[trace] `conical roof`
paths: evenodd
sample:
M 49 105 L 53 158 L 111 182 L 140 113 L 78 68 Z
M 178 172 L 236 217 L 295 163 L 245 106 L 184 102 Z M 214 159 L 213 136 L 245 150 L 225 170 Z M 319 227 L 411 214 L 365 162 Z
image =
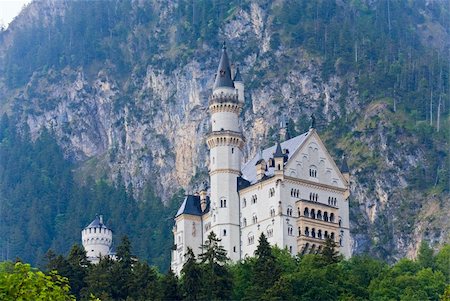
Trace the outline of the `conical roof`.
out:
M 274 154 L 274 158 L 283 158 L 284 156 L 283 152 L 282 151 L 281 146 L 279 142 L 277 142 L 277 144 L 276 149 Z
M 102 216 L 96 215 L 95 219 L 85 228 L 91 228 L 98 227 L 109 228 L 103 223 L 103 219 Z
M 341 173 L 349 173 L 349 170 L 346 158 L 346 157 L 344 154 L 342 161 L 341 167 L 340 169 Z
M 237 65 L 236 70 L 236 71 L 233 81 L 236 82 L 241 82 L 243 81 L 242 78 L 239 67 Z
M 214 89 L 226 87 L 234 88 L 234 84 L 232 79 L 231 76 L 231 70 L 225 43 L 223 45 L 222 52 L 214 83 Z

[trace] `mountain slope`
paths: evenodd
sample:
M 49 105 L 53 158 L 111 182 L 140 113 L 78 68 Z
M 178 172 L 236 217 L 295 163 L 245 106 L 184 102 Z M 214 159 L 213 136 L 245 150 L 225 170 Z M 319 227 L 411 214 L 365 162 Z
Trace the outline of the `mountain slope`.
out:
M 53 132 L 66 157 L 76 163 L 74 178 L 83 184 L 89 175 L 99 179 L 105 174 L 116 183 L 118 176 L 142 200 L 144 187 L 149 184 L 165 202 L 182 187 L 189 191 L 207 175 L 207 150 L 203 138 L 209 129 L 207 104 L 221 41 L 227 40 L 233 61 L 240 66 L 246 86 L 246 101 L 242 118 L 247 141 L 246 152 L 248 157 L 255 153 L 260 144 L 267 145 L 277 140 L 277 117 L 282 116 L 290 121 L 291 135 L 306 130 L 310 113 L 317 115 L 319 132 L 337 160 L 345 152 L 352 174 L 351 218 L 355 253 L 367 252 L 393 260 L 406 254 L 414 255 L 419 241 L 424 238 L 436 246 L 449 239 L 448 211 L 449 207 L 449 58 L 449 5 L 438 1 L 420 2 L 322 1 L 184 1 L 78 2 L 49 0 L 31 3 L 8 29 L 0 34 L 0 110 L 14 117 L 19 128 L 28 127 L 32 138 L 36 139 L 45 127 Z

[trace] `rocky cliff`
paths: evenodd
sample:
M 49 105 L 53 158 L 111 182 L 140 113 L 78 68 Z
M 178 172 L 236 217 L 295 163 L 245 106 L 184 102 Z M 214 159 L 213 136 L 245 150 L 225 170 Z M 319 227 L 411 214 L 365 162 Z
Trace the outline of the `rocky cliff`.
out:
M 31 3 L 6 31 L 0 33 L 0 54 L 1 60 L 0 91 L 1 111 L 18 117 L 20 124 L 28 126 L 32 137 L 37 138 L 44 127 L 54 132 L 67 157 L 78 163 L 77 178 L 81 182 L 89 175 L 116 178 L 119 173 L 138 196 L 145 183 L 152 183 L 162 200 L 166 200 L 181 187 L 190 191 L 207 176 L 207 150 L 203 136 L 210 130 L 207 104 L 220 49 L 220 41 L 227 41 L 232 61 L 240 66 L 246 87 L 246 101 L 241 120 L 247 142 L 245 156 L 252 156 L 261 145 L 267 145 L 276 139 L 279 117 L 289 119 L 292 135 L 307 130 L 308 116 L 313 112 L 318 118 L 318 130 L 338 163 L 343 152 L 347 155 L 351 172 L 351 218 L 354 253 L 366 252 L 395 259 L 405 255 L 414 256 L 419 242 L 424 238 L 437 247 L 449 239 L 449 189 L 448 144 L 449 106 L 448 58 L 443 58 L 449 46 L 449 8 L 431 0 L 427 5 L 395 4 L 388 8 L 367 0 L 352 4 L 340 0 L 336 4 L 282 1 L 202 1 L 189 3 L 185 1 L 78 2 L 45 0 Z M 428 58 L 434 63 L 424 71 Z M 85 17 L 73 15 L 79 9 Z M 434 95 L 434 102 L 429 100 L 430 90 Z

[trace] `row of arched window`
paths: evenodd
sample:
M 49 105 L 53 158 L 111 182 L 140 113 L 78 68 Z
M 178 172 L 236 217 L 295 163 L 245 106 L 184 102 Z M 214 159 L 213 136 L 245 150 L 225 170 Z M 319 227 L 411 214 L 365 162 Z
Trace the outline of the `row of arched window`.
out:
M 111 239 L 103 238 L 90 238 L 92 239 L 87 239 L 83 240 L 83 243 L 87 244 L 100 243 L 104 242 L 105 243 L 111 243 L 112 241 Z
M 318 194 L 316 193 L 310 193 L 309 198 L 310 202 L 311 201 L 317 202 L 318 200 Z
M 292 216 L 293 215 L 293 211 L 292 207 L 289 206 L 287 209 L 287 214 L 288 216 Z
M 291 191 L 291 197 L 296 197 L 298 198 L 300 194 L 299 189 L 296 189 L 292 188 Z
M 257 200 L 257 195 L 253 195 L 251 198 L 251 202 L 252 204 L 256 204 Z
M 310 166 L 309 171 L 309 176 L 312 177 L 316 178 L 317 176 L 317 168 L 314 166 Z
M 270 216 L 273 217 L 275 216 L 275 210 L 272 206 L 272 208 L 270 208 Z
M 325 239 L 329 237 L 334 240 L 335 238 L 335 234 L 334 232 L 328 233 L 328 231 L 322 231 L 321 229 L 317 229 L 317 230 L 314 228 L 310 229 L 309 227 L 305 227 L 304 235 L 308 237 L 316 238 L 321 239 Z M 298 230 L 300 234 L 301 232 L 301 228 L 299 226 Z
M 254 244 L 254 236 L 252 235 L 250 236 L 248 236 L 248 245 Z
M 270 188 L 269 191 L 269 197 L 273 197 L 275 194 L 275 189 L 274 188 Z
M 333 197 L 328 197 L 328 205 L 336 206 L 337 204 L 337 198 Z
M 335 221 L 335 217 L 334 213 L 330 213 L 329 216 L 327 211 L 322 212 L 321 210 L 317 210 L 317 214 L 315 210 L 316 209 L 311 209 L 310 211 L 308 207 L 305 207 L 303 214 L 305 217 L 309 217 L 309 218 L 322 220 L 328 222 L 333 222 Z

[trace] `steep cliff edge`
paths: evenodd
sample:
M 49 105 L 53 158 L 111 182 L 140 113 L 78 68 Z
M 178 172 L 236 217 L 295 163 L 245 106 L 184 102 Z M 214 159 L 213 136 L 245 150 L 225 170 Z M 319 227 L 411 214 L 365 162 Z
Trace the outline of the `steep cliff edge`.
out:
M 415 254 L 418 242 L 424 238 L 436 245 L 449 241 L 449 187 L 448 144 L 449 106 L 449 60 L 445 58 L 449 45 L 449 8 L 438 2 L 423 4 L 393 4 L 389 8 L 366 0 L 356 4 L 298 1 L 203 1 L 188 3 L 183 1 L 78 2 L 48 0 L 31 3 L 5 32 L 0 33 L 0 111 L 16 116 L 22 125 L 27 125 L 34 139 L 46 128 L 54 132 L 67 157 L 78 163 L 77 177 L 81 182 L 89 175 L 100 176 L 105 173 L 114 180 L 119 174 L 138 196 L 146 183 L 151 183 L 162 200 L 168 200 L 180 187 L 193 191 L 192 180 L 207 177 L 207 151 L 204 138 L 209 129 L 207 104 L 222 39 L 228 42 L 232 60 L 240 66 L 246 86 L 246 99 L 242 124 L 247 141 L 246 156 L 252 156 L 261 144 L 265 145 L 276 139 L 279 116 L 289 119 L 292 134 L 305 131 L 311 112 L 318 116 L 318 129 L 337 162 L 343 153 L 347 155 L 352 175 L 351 217 L 354 252 L 367 252 L 392 259 Z

